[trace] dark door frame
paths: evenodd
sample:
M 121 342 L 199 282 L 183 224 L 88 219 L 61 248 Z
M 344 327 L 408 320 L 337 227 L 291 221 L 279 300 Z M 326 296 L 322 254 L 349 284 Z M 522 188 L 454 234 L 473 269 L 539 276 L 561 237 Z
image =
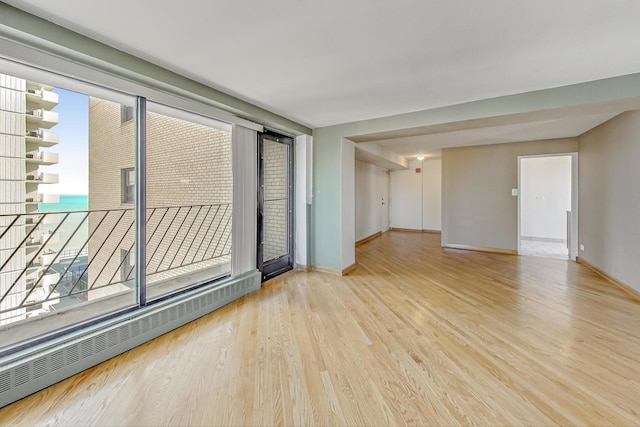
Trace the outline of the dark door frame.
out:
M 262 274 L 262 280 L 263 282 L 292 269 L 294 265 L 294 189 L 293 170 L 294 149 L 293 138 L 288 136 L 265 130 L 264 132 L 258 134 L 258 176 L 257 237 L 257 268 Z M 264 260 L 264 250 L 263 246 L 264 236 L 264 169 L 263 146 L 265 140 L 283 144 L 287 146 L 287 154 L 288 158 L 287 171 L 287 183 L 288 187 L 287 196 L 287 236 L 288 240 L 287 247 L 288 253 L 271 260 Z

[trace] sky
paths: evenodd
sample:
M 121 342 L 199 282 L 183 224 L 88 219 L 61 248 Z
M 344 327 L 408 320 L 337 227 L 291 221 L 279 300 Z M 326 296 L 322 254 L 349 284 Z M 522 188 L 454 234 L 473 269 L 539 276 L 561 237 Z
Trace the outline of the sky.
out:
M 41 167 L 42 173 L 59 173 L 59 184 L 39 185 L 39 192 L 49 194 L 88 194 L 88 96 L 56 87 L 52 90 L 59 95 L 58 105 L 51 110 L 59 113 L 59 120 L 57 125 L 49 130 L 59 134 L 59 143 L 52 148 L 42 148 L 43 151 L 59 153 L 59 164 Z

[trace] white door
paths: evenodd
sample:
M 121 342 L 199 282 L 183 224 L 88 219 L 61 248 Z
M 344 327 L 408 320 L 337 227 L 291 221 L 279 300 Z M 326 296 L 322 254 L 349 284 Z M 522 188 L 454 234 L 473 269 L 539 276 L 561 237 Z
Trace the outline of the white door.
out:
M 390 178 L 389 172 L 383 169 L 377 168 L 377 183 L 376 187 L 377 189 L 378 211 L 378 229 L 383 232 L 387 231 L 390 227 L 389 216 L 389 200 Z

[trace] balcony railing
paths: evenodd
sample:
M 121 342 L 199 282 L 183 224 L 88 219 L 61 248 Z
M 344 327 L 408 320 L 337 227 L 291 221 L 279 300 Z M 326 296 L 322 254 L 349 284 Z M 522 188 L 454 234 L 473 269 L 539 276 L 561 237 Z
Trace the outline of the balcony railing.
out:
M 34 151 L 36 152 L 31 152 L 26 154 L 26 163 L 32 163 L 42 165 L 51 165 L 59 163 L 59 157 L 58 153 L 46 152 Z
M 113 294 L 130 289 L 135 279 L 134 224 L 134 209 L 114 209 L 28 214 L 0 215 L 0 248 L 10 248 L 0 252 L 0 273 L 12 278 L 9 282 L 3 282 L 0 291 L 0 313 L 32 311 L 45 307 L 45 312 L 52 305 L 69 298 L 64 307 L 90 299 L 91 291 L 111 287 Z M 147 208 L 146 271 L 148 284 L 190 272 L 204 270 L 230 261 L 231 245 L 231 204 L 213 204 Z M 58 219 L 49 232 L 43 233 L 39 230 L 47 221 L 48 216 Z M 16 269 L 16 259 L 25 261 L 21 268 Z M 31 244 L 36 244 L 37 250 L 23 251 Z M 30 229 L 23 226 L 28 220 L 34 225 Z M 25 237 L 16 240 L 16 235 Z
M 28 183 L 39 184 L 51 184 L 59 182 L 59 175 L 56 173 L 45 173 L 37 171 L 27 173 L 25 181 Z
M 43 88 L 37 89 L 28 89 L 26 98 L 28 106 L 33 107 L 40 107 L 49 110 L 56 106 L 59 101 L 59 97 L 57 93 L 47 90 Z
M 26 132 L 26 141 L 30 143 L 36 144 L 43 147 L 51 147 L 59 143 L 59 135 L 55 132 L 35 130 L 31 130 Z
M 57 112 L 49 111 L 41 108 L 28 111 L 26 114 L 27 128 L 30 129 L 33 127 L 38 128 L 44 128 L 48 129 L 58 124 L 59 117 Z

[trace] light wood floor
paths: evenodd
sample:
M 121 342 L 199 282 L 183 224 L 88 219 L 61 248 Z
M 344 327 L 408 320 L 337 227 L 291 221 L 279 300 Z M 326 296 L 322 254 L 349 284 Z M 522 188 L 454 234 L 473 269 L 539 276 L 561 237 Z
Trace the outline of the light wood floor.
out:
M 358 268 L 346 278 L 320 273 L 293 272 L 247 297 L 179 329 L 1 410 L 0 425 L 351 425 L 521 425 L 640 425 L 640 306 L 585 267 L 563 260 L 469 252 L 440 249 L 438 235 L 389 232 L 357 249 Z

